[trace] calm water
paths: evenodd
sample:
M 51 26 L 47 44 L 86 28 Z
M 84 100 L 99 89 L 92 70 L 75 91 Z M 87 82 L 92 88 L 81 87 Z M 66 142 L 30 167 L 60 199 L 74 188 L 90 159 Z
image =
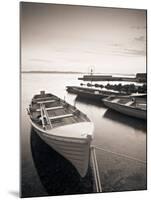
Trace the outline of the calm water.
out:
M 108 151 L 111 151 L 129 156 L 146 162 L 146 121 L 135 119 L 110 110 L 103 106 L 103 104 L 93 104 L 88 101 L 84 101 L 76 98 L 76 95 L 66 93 L 65 86 L 72 85 L 79 85 L 80 81 L 76 80 L 79 75 L 67 74 L 22 74 L 22 91 L 21 95 L 22 99 L 21 116 L 21 176 L 22 196 L 39 196 L 46 195 L 69 194 L 95 192 L 94 183 L 91 168 L 84 180 L 79 177 L 77 173 L 69 163 L 45 144 L 30 127 L 27 115 L 26 110 L 34 94 L 39 93 L 40 90 L 44 90 L 53 93 L 73 105 L 76 100 L 76 107 L 88 115 L 88 116 L 94 123 L 95 128 L 93 144 L 99 146 L 107 151 L 97 150 L 96 151 L 100 174 L 100 176 L 103 192 L 113 191 L 134 190 L 146 189 L 146 165 L 138 161 L 113 154 Z

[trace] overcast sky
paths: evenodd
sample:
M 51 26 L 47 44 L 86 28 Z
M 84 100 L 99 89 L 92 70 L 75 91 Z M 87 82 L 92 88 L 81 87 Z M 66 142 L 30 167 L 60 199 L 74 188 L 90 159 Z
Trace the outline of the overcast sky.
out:
M 27 71 L 31 70 L 70 71 L 78 71 L 87 72 L 91 65 L 95 70 L 95 72 L 106 73 L 129 73 L 146 72 L 146 10 L 116 9 L 97 7 L 74 6 L 64 5 L 45 4 L 33 3 L 21 3 L 21 60 L 22 70 Z

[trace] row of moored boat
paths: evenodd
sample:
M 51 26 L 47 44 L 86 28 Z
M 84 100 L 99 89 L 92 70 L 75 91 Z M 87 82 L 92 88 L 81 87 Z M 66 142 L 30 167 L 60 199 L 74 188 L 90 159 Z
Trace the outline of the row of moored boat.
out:
M 34 96 L 29 106 L 28 111 L 29 119 L 32 126 L 40 137 L 51 147 L 69 161 L 73 165 L 82 178 L 86 175 L 89 163 L 90 151 L 90 147 L 93 136 L 94 128 L 93 124 L 87 116 L 75 107 L 67 103 L 67 102 L 52 94 L 41 91 L 40 94 L 34 95 Z M 146 96 L 128 96 L 114 92 L 108 91 L 102 91 L 79 87 L 67 87 L 68 92 L 76 93 L 80 97 L 93 100 L 94 101 L 103 101 L 107 107 L 130 116 L 139 118 L 146 119 Z

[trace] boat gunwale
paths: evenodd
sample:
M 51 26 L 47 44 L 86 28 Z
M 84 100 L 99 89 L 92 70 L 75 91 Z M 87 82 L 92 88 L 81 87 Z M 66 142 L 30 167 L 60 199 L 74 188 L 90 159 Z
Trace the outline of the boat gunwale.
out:
M 31 114 L 30 113 L 28 114 L 29 120 L 32 126 L 44 136 L 49 137 L 55 140 L 58 140 L 63 141 L 63 140 L 67 142 L 80 143 L 85 143 L 89 142 L 93 139 L 94 127 L 93 123 L 87 116 L 87 115 L 80 111 L 81 110 L 75 109 L 77 110 L 85 117 L 85 121 L 82 121 L 74 123 L 74 124 L 85 123 L 91 123 L 92 125 L 92 129 L 91 133 L 86 133 L 86 136 L 84 137 L 76 137 L 78 138 L 68 135 L 70 136 L 65 136 L 55 135 L 51 133 L 46 130 L 42 129 L 42 127 L 39 127 L 36 123 L 35 124 L 31 118 Z M 75 107 L 71 105 L 67 102 L 58 97 L 57 96 L 50 93 L 46 93 L 48 94 L 55 98 L 61 102 L 63 103 L 63 107 L 64 109 L 66 104 L 70 106 L 71 107 L 71 111 Z M 51 128 L 53 129 L 49 129 L 49 131 L 54 130 L 60 127 L 61 127 L 63 126 L 58 126 L 56 127 Z M 71 124 L 66 124 L 68 125 L 63 125 L 66 126 Z M 34 99 L 36 98 L 32 98 L 32 100 Z M 35 103 L 37 103 L 36 101 Z
M 87 91 L 85 91 L 81 89 L 76 89 L 79 95 L 79 91 L 81 95 L 82 92 L 84 94 L 88 94 L 93 95 L 99 97 L 100 97 L 104 98 L 109 96 L 107 94 L 99 93 L 99 94 Z
M 108 97 L 111 95 L 126 95 L 126 93 L 124 92 L 119 92 L 114 90 L 110 90 L 106 89 L 107 90 L 98 89 L 85 87 L 73 86 L 66 86 L 66 90 L 68 91 L 68 89 L 74 89 L 72 90 L 76 91 L 80 90 L 88 92 L 91 91 L 89 92 L 98 91 L 102 93 L 100 94 L 106 95 Z
M 85 138 L 81 138 L 69 137 L 54 135 L 53 135 L 50 133 L 49 133 L 46 131 L 38 127 L 30 118 L 29 116 L 29 118 L 30 122 L 33 127 L 41 133 L 42 133 L 42 136 L 45 136 L 51 138 L 55 140 L 65 141 L 66 142 L 79 143 L 83 143 L 83 144 L 91 141 L 93 136 L 91 134 L 87 134 Z M 92 134 L 94 130 L 94 126 L 92 132 Z M 89 122 L 87 123 L 91 123 L 93 122 Z M 51 129 L 54 130 L 55 128 Z M 84 123 L 86 122 L 81 122 Z M 57 128 L 59 127 L 55 127 Z
M 111 95 L 119 95 L 120 94 L 121 96 L 121 93 L 118 93 L 117 91 L 117 93 L 113 91 L 103 90 L 94 89 L 88 88 L 74 88 L 75 91 L 79 92 L 83 93 L 81 92 L 89 94 L 99 95 L 103 96 L 108 97 Z M 93 92 L 97 92 L 98 90 L 99 94 Z
M 119 105 L 119 106 L 128 108 L 137 110 L 142 111 L 146 111 L 146 109 L 136 107 L 123 104 L 116 102 L 112 102 L 106 99 L 101 100 L 104 102 L 109 102 L 107 103 L 114 104 Z
M 91 122 L 91 121 L 87 116 L 86 114 L 81 111 L 74 106 L 70 104 L 64 100 L 58 97 L 57 96 L 50 93 L 47 93 L 53 95 L 50 97 L 55 97 L 56 98 L 56 102 L 59 101 L 62 103 L 58 105 L 60 105 L 64 108 L 61 109 L 65 109 L 65 106 L 68 105 L 69 105 L 71 111 L 74 112 L 74 111 L 72 110 L 76 108 L 76 111 L 78 111 L 85 117 L 86 121 L 87 122 Z M 39 112 L 39 110 L 36 110 L 36 112 Z M 37 102 L 34 103 L 37 104 Z M 33 97 L 32 100 L 34 99 Z M 74 118 L 74 115 L 73 116 Z

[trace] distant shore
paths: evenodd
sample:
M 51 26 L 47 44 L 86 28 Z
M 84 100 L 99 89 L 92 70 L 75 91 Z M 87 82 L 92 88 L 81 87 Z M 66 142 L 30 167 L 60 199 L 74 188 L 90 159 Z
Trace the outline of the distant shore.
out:
M 86 72 L 82 72 L 76 71 L 78 72 L 72 71 L 38 71 L 34 70 L 36 71 L 21 71 L 21 73 L 53 73 L 51 74 L 55 73 L 60 74 L 58 73 L 67 74 L 85 74 L 90 75 L 90 73 Z M 125 76 L 133 77 L 137 74 L 128 74 L 114 73 L 98 73 L 100 72 L 93 74 L 95 75 L 110 75 L 115 76 L 113 75 L 120 76 L 122 76 L 120 75 Z
M 135 75 L 129 74 L 119 74 L 121 73 L 113 74 L 107 74 L 101 73 L 89 74 L 85 75 L 87 74 L 85 72 L 81 72 L 77 71 L 78 72 L 70 71 L 21 71 L 21 73 L 36 74 L 79 74 L 84 76 L 82 77 L 78 77 L 78 80 L 87 81 L 121 81 L 138 82 L 142 82 L 146 83 L 147 81 L 147 74 L 145 73 L 136 73 Z
M 48 74 L 48 73 L 55 74 L 86 74 L 83 72 L 79 72 L 65 71 L 21 71 L 21 73 L 36 73 L 43 74 L 41 73 Z

